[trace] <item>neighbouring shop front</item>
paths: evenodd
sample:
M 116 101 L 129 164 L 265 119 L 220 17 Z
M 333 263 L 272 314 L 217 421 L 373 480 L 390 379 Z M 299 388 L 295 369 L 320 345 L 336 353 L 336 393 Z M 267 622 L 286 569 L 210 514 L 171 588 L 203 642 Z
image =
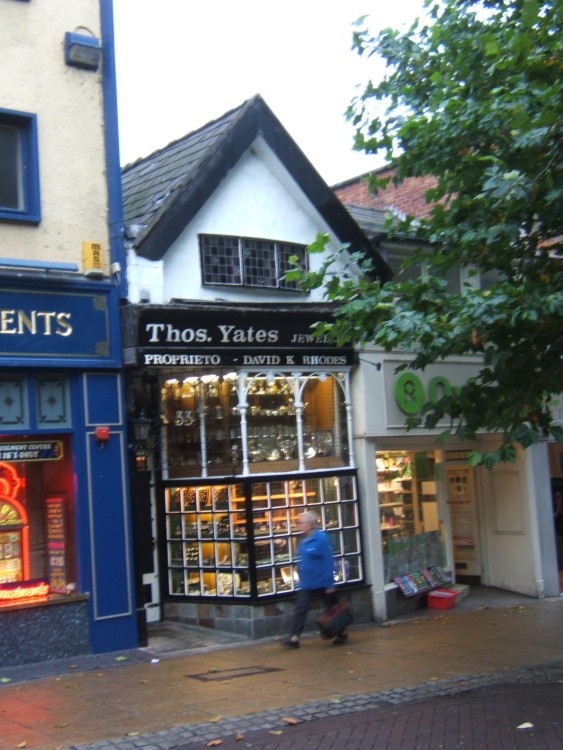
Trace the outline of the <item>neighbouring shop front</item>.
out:
M 116 303 L 110 285 L 73 279 L 57 279 L 57 284 L 15 278 L 1 285 L 0 334 L 0 621 L 2 636 L 0 659 L 1 664 L 23 664 L 88 653 L 138 646 L 128 491 L 128 467 Z
M 495 435 L 481 435 L 475 442 L 437 441 L 437 434 L 426 431 L 405 432 L 404 419 L 417 413 L 427 399 L 439 398 L 443 392 L 460 385 L 476 373 L 476 363 L 469 358 L 427 368 L 423 374 L 396 369 L 409 358 L 369 350 L 360 353 L 360 366 L 356 386 L 364 395 L 366 408 L 354 412 L 357 440 L 356 450 L 362 494 L 366 499 L 364 513 L 366 539 L 370 540 L 370 575 L 374 585 L 375 617 L 383 620 L 425 605 L 429 589 L 451 583 L 494 586 L 537 597 L 559 594 L 551 503 L 549 454 L 554 455 L 555 447 L 543 443 L 519 453 L 516 463 L 496 465 L 493 471 L 470 465 L 471 450 L 489 450 L 495 447 Z M 551 476 L 555 462 L 552 457 Z
M 390 616 L 425 604 L 423 596 L 433 589 L 456 583 L 480 585 L 482 578 L 474 476 L 474 472 L 468 463 L 470 450 L 440 450 L 425 442 L 416 446 L 405 436 L 402 449 L 376 450 L 375 457 L 384 581 Z
M 372 618 L 365 580 L 357 475 L 354 456 L 350 375 L 356 359 L 352 348 L 339 348 L 311 335 L 311 324 L 328 315 L 327 311 L 275 306 L 184 305 L 166 306 L 130 306 L 124 309 L 125 362 L 128 367 L 129 410 L 132 433 L 140 437 L 135 446 L 137 472 L 154 485 L 153 528 L 156 540 L 155 568 L 161 583 L 157 594 L 163 616 L 256 637 L 283 632 L 291 612 L 291 596 L 296 587 L 297 516 L 306 509 L 316 513 L 330 537 L 335 557 L 334 582 L 344 585 L 355 602 L 358 618 Z M 145 589 L 154 602 L 154 587 L 148 587 L 153 572 L 145 570 Z

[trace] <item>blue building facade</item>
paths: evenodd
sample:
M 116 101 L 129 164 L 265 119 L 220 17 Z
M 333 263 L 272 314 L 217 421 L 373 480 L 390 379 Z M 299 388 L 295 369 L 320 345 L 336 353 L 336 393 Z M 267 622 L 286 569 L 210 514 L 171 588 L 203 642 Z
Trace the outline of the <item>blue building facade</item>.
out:
M 0 664 L 25 664 L 85 653 L 115 651 L 139 645 L 136 601 L 128 451 L 119 318 L 120 301 L 125 295 L 116 103 L 112 0 L 92 0 L 78 8 L 63 2 L 54 14 L 34 2 L 3 5 L 0 36 L 5 50 L 29 48 L 29 59 L 24 54 L 20 65 L 29 74 L 0 101 L 0 148 L 8 168 L 0 171 L 0 623 L 3 636 L 0 646 Z M 53 87 L 49 101 L 58 96 L 60 113 L 43 103 L 41 73 L 35 79 L 29 71 L 43 60 Z M 91 103 L 92 135 L 84 123 L 85 102 Z M 51 172 L 58 148 L 61 156 L 56 175 Z M 42 28 L 44 40 L 38 47 L 33 35 Z M 69 49 L 68 40 L 78 43 L 78 58 Z M 37 111 L 29 110 L 36 95 Z

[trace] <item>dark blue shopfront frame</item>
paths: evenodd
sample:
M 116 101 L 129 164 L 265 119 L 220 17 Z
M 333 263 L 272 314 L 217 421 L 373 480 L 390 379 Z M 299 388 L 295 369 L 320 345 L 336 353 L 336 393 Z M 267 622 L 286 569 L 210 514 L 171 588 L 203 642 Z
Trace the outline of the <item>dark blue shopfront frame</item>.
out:
M 72 448 L 76 482 L 76 519 L 79 592 L 87 597 L 89 645 L 93 654 L 138 646 L 138 636 L 129 493 L 128 460 L 123 388 L 121 372 L 121 342 L 119 324 L 119 300 L 116 287 L 109 281 L 86 280 L 78 276 L 59 278 L 60 288 L 47 287 L 44 279 L 24 280 L 13 277 L 0 284 L 0 367 L 4 375 L 14 369 L 44 374 L 48 370 L 67 371 L 71 376 L 71 426 Z M 109 442 L 101 446 L 96 439 L 97 426 L 109 427 Z
M 115 343 L 119 338 L 112 329 L 118 319 L 117 301 L 110 284 L 86 285 L 83 289 L 74 284 L 72 288 L 54 291 L 40 288 L 22 288 L 4 283 L 0 288 L 0 366 L 3 360 L 19 364 L 36 363 L 62 365 L 66 367 L 87 367 L 106 366 L 120 363 L 120 354 Z
M 119 423 L 118 411 L 111 415 L 112 393 L 119 385 L 108 373 L 89 374 L 85 379 L 88 419 L 90 423 L 85 429 L 85 444 L 88 486 L 85 493 L 88 505 L 83 532 L 88 535 L 88 544 L 81 546 L 82 554 L 90 550 L 90 560 L 83 559 L 83 569 L 89 571 L 85 583 L 90 595 L 90 636 L 93 653 L 138 646 L 137 638 L 132 548 L 132 537 L 127 476 L 124 471 L 127 461 L 127 444 L 124 426 Z M 94 424 L 107 416 L 110 427 L 109 440 L 103 446 L 97 443 Z

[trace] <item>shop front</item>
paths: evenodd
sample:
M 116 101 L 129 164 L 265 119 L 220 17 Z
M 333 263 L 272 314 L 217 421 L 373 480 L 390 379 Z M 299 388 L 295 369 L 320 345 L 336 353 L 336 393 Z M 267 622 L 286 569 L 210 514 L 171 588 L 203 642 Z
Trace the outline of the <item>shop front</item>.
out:
M 136 445 L 136 466 L 154 480 L 155 567 L 161 584 L 158 591 L 160 616 L 237 632 L 255 638 L 282 632 L 288 625 L 297 578 L 297 516 L 306 509 L 316 513 L 330 537 L 335 557 L 334 579 L 354 598 L 358 617 L 372 618 L 365 580 L 357 477 L 352 437 L 351 371 L 356 361 L 352 348 L 340 348 L 312 336 L 310 325 L 328 314 L 326 310 L 276 306 L 191 305 L 179 306 L 130 306 L 123 311 L 130 400 L 129 409 L 133 433 L 144 424 L 150 428 L 147 439 Z M 152 578 L 145 570 L 145 586 Z
M 132 577 L 127 459 L 118 338 L 112 318 L 111 286 L 73 279 L 63 283 L 59 277 L 57 287 L 36 281 L 15 278 L 1 289 L 0 332 L 0 588 L 1 664 L 25 664 L 98 651 L 116 650 L 138 646 L 133 581 Z
M 376 619 L 387 619 L 426 605 L 426 595 L 434 588 L 455 583 L 467 586 L 483 585 L 501 588 L 536 597 L 559 594 L 559 589 L 550 510 L 548 446 L 543 444 L 519 452 L 516 463 L 497 465 L 492 471 L 470 465 L 471 450 L 493 450 L 496 444 L 495 435 L 480 435 L 476 442 L 437 441 L 439 431 L 404 431 L 404 419 L 417 413 L 427 399 L 434 399 L 475 375 L 477 366 L 469 357 L 428 368 L 423 374 L 397 370 L 408 358 L 374 351 L 360 352 L 360 367 L 355 384 L 365 395 L 366 408 L 354 413 L 357 455 L 365 521 Z

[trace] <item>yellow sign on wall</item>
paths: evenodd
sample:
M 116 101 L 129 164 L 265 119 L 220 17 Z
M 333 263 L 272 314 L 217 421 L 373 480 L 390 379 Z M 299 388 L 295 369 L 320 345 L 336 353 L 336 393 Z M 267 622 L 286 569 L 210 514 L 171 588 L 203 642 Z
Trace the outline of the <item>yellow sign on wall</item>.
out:
M 101 276 L 104 274 L 105 256 L 101 243 L 88 241 L 84 241 L 82 244 L 83 254 L 83 264 L 84 274 L 89 277 L 96 276 Z

